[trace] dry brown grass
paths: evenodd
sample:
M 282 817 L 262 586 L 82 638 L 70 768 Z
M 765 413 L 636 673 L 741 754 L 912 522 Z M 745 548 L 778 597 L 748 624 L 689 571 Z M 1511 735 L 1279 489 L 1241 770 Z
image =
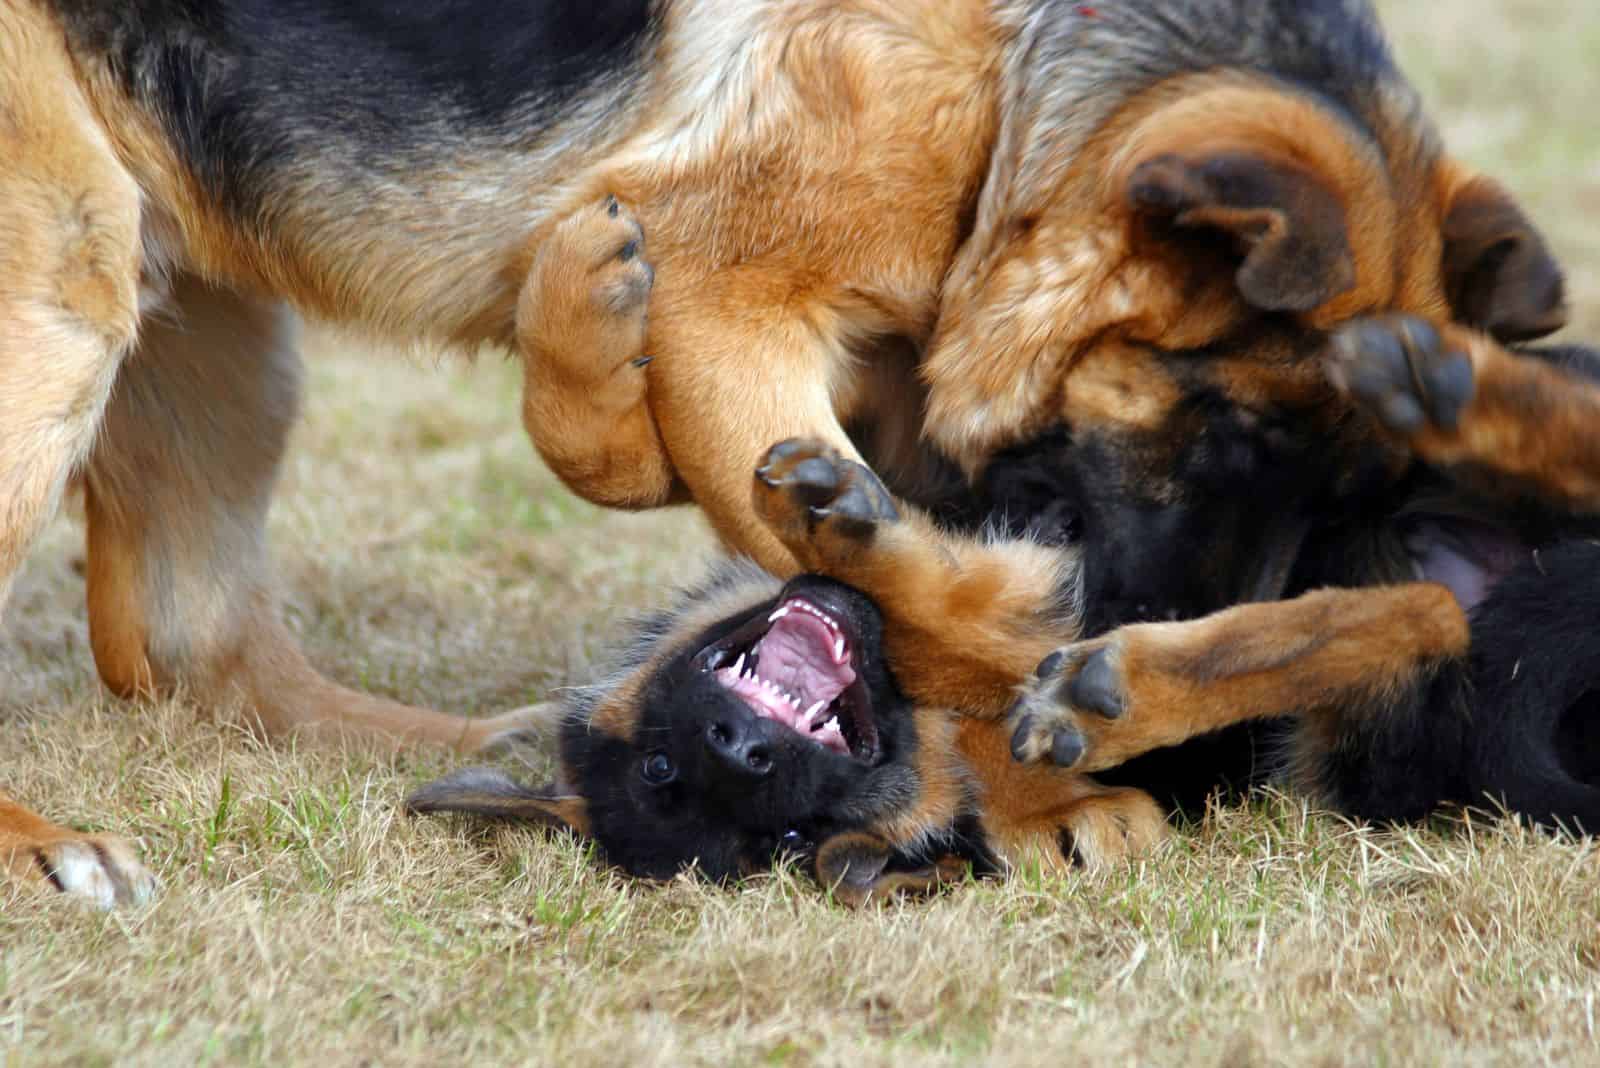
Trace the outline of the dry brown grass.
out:
M 787 872 L 728 891 L 628 885 L 594 866 L 575 843 L 398 816 L 395 800 L 445 761 L 262 748 L 209 709 L 123 706 L 99 696 L 88 661 L 74 522 L 62 519 L 33 560 L 0 633 L 0 743 L 7 785 L 60 819 L 137 836 L 167 885 L 153 908 L 111 916 L 0 885 L 0 1058 L 7 1063 L 429 1063 L 440 1059 L 566 1063 L 1130 1063 L 1506 1064 L 1594 1062 L 1600 991 L 1600 849 L 1487 823 L 1382 833 L 1354 829 L 1282 797 L 1219 813 L 1157 858 L 1105 877 L 976 884 L 929 903 L 851 915 Z M 316 660 L 343 679 L 403 698 L 470 712 L 500 710 L 582 676 L 614 620 L 695 568 L 711 544 L 693 515 L 609 515 L 571 501 L 532 460 L 516 423 L 513 375 L 489 362 L 466 373 L 376 359 L 341 341 L 316 344 L 311 402 L 273 523 L 277 553 L 292 591 L 290 615 Z M 1568 261 L 1587 334 L 1600 334 L 1600 228 L 1584 225 L 1600 205 L 1600 147 L 1589 110 L 1600 96 L 1600 10 L 1548 0 L 1388 2 L 1409 65 L 1432 92 L 1452 140 L 1519 190 Z

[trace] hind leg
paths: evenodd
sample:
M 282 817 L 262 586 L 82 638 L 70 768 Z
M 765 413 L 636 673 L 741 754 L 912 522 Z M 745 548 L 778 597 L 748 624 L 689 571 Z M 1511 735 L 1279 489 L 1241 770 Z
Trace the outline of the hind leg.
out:
M 280 310 L 185 278 L 174 286 L 174 313 L 148 329 L 136 358 L 125 367 L 85 477 L 89 533 L 88 588 L 92 647 L 101 676 L 113 691 L 125 695 L 168 691 L 179 685 L 202 701 L 241 702 L 266 733 L 356 734 L 475 748 L 494 721 L 466 720 L 367 696 L 330 683 L 309 665 L 279 618 L 275 586 L 263 537 L 267 508 L 299 397 L 300 369 L 291 320 Z

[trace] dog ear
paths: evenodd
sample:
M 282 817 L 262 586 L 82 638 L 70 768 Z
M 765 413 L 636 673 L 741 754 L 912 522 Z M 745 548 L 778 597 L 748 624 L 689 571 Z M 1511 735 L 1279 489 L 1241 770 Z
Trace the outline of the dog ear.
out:
M 1252 306 L 1266 311 L 1309 312 L 1353 287 L 1357 279 L 1344 208 L 1330 187 L 1300 167 L 1241 152 L 1219 152 L 1195 160 L 1167 153 L 1143 162 L 1131 174 L 1127 188 L 1128 201 L 1137 216 L 1162 221 L 1185 230 L 1213 230 L 1231 239 L 1245 258 L 1235 275 L 1239 291 Z
M 464 812 L 493 818 L 531 822 L 555 829 L 565 829 L 581 836 L 589 836 L 590 828 L 586 800 L 554 785 L 537 790 L 527 788 L 495 768 L 473 767 L 457 771 L 416 790 L 404 802 L 409 813 Z
M 1567 322 L 1563 274 L 1540 234 L 1501 185 L 1485 177 L 1477 177 L 1462 186 L 1451 200 L 1443 222 L 1443 269 L 1445 286 L 1455 320 L 1485 331 L 1503 343 L 1532 340 L 1557 331 Z

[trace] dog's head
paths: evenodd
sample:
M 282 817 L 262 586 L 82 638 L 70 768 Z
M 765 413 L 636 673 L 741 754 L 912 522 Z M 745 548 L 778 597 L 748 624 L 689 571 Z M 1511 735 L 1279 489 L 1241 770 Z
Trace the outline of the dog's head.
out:
M 1268 529 L 1260 546 L 1238 531 L 1264 529 L 1241 499 L 1236 520 L 1196 525 L 1220 485 L 1255 485 L 1260 507 L 1328 489 L 1314 481 L 1402 470 L 1328 383 L 1320 362 L 1330 332 L 1356 317 L 1392 311 L 1469 325 L 1511 342 L 1546 335 L 1564 322 L 1562 275 L 1540 236 L 1504 190 L 1444 154 L 1413 90 L 1396 71 L 1370 10 L 1346 1 L 1094 5 L 1092 16 L 1059 15 L 1030 27 L 1026 57 L 1013 71 L 1014 93 L 971 237 L 954 266 L 926 363 L 929 435 L 975 479 L 1025 481 L 1094 503 L 1088 518 L 1058 504 L 1059 523 L 1087 522 L 1087 573 L 1106 583 L 1112 620 L 1204 610 L 1272 586 L 1294 529 Z M 1137 575 L 1176 573 L 1193 582 L 1163 603 L 1140 587 Z M 1162 532 L 1153 541 L 1125 538 L 1134 524 Z M 1300 473 L 1292 483 L 1274 483 L 1275 467 Z M 1020 445 L 1032 458 L 1019 468 L 1013 450 Z M 1140 561 L 1145 544 L 1163 560 Z
M 783 584 L 747 564 L 729 564 L 707 584 L 681 593 L 677 604 L 642 621 L 613 679 L 570 695 L 559 712 L 559 779 L 543 789 L 524 789 L 500 774 L 472 768 L 423 788 L 408 801 L 416 811 L 454 810 L 526 819 L 567 828 L 594 839 L 607 861 L 633 875 L 662 879 L 693 867 L 714 881 L 766 869 L 786 850 L 804 854 L 829 838 L 901 820 L 927 790 L 951 788 L 928 777 L 957 778 L 958 772 L 929 753 L 950 747 L 949 730 L 937 721 L 919 724 L 882 660 L 880 613 L 863 594 L 833 581 L 808 576 Z

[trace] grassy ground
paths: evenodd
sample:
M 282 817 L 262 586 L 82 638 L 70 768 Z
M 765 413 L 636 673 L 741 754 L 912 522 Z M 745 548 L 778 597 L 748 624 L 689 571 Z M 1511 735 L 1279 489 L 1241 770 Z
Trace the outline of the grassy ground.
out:
M 1430 1064 L 1593 1062 L 1600 997 L 1600 849 L 1486 823 L 1383 834 L 1357 830 L 1281 797 L 1221 814 L 1149 862 L 1104 876 L 1051 882 L 1032 877 L 963 889 L 932 903 L 847 914 L 787 872 L 730 891 L 627 885 L 595 867 L 576 844 L 400 817 L 395 800 L 445 761 L 262 748 L 202 709 L 119 705 L 98 695 L 86 651 L 76 525 L 64 517 L 31 562 L 0 634 L 0 760 L 8 787 L 61 819 L 138 836 L 167 888 L 149 910 L 108 916 L 0 884 L 0 1060 L 8 1064 L 520 1061 L 562 1063 L 965 1063 Z M 615 619 L 695 568 L 711 545 L 693 515 L 609 516 L 567 498 L 531 457 L 516 424 L 513 375 L 491 362 L 466 371 L 383 361 L 341 341 L 315 343 L 313 390 L 274 520 L 275 547 L 291 591 L 290 618 L 316 660 L 342 679 L 408 700 L 468 711 L 505 709 L 582 676 Z M 1600 10 L 1548 0 L 1387 2 L 1407 64 L 1432 95 L 1452 143 L 1511 182 L 1568 260 L 1581 324 L 1600 333 L 1600 191 L 1600 145 L 1589 110 L 1600 94 Z

